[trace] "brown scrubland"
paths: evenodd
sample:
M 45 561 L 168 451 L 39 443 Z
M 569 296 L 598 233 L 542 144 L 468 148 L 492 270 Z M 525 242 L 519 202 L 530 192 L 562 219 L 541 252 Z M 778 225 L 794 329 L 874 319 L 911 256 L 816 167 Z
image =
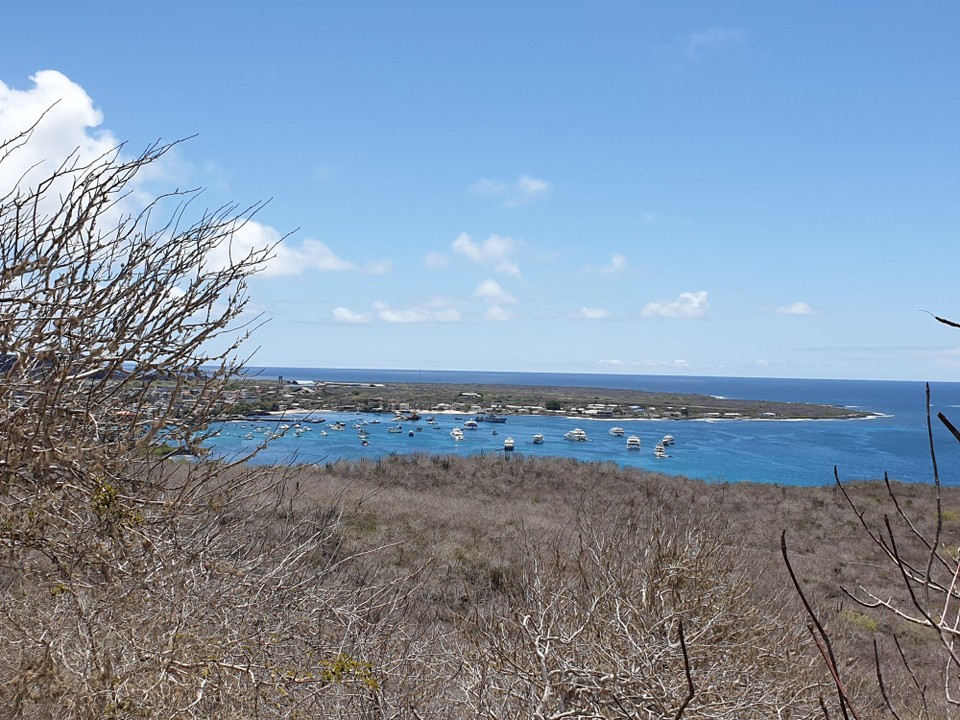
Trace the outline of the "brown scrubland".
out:
M 242 367 L 235 351 L 257 321 L 245 313 L 247 280 L 267 262 L 272 248 L 224 253 L 255 209 L 224 208 L 187 220 L 194 194 L 175 192 L 133 211 L 126 202 L 141 197 L 130 181 L 170 149 L 155 145 L 131 159 L 117 151 L 92 160 L 73 155 L 32 185 L 33 166 L 23 167 L 22 184 L 0 197 L 0 687 L 0 716 L 28 720 L 158 719 L 458 718 L 788 718 L 949 717 L 958 705 L 960 489 L 875 482 L 808 488 L 699 482 L 601 464 L 510 457 L 401 456 L 370 462 L 267 467 L 190 457 L 229 410 L 226 391 Z M 0 145 L 0 162 L 10 162 L 31 139 L 32 127 Z

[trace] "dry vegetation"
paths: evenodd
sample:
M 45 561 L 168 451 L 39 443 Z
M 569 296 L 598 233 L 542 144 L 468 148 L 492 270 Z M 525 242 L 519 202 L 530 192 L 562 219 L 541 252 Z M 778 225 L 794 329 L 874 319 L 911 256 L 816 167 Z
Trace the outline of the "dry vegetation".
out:
M 246 280 L 269 254 L 269 248 L 218 266 L 209 260 L 250 214 L 226 208 L 187 223 L 190 196 L 175 194 L 130 215 L 121 211 L 133 177 L 165 152 L 163 146 L 126 161 L 118 153 L 87 161 L 74 156 L 41 181 L 0 196 L 0 708 L 7 718 L 85 720 L 104 718 L 760 718 L 948 716 L 955 694 L 960 498 L 952 487 L 863 484 L 846 489 L 707 484 L 595 464 L 510 458 L 396 457 L 381 462 L 281 468 L 171 460 L 163 443 L 195 446 L 218 417 L 239 339 L 212 357 L 204 352 L 212 338 L 242 336 Z M 30 131 L 0 145 L 0 162 L 9 162 L 30 138 Z M 779 548 L 782 528 L 800 591 L 793 592 Z M 879 637 L 882 684 L 872 680 L 872 638 Z M 839 591 L 845 585 L 870 608 Z M 213 361 L 218 373 L 197 372 Z

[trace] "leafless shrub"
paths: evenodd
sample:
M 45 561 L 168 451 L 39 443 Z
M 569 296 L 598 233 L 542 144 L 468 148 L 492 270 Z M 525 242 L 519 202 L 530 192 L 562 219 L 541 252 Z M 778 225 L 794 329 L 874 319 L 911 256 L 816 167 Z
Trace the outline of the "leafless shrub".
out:
M 323 509 L 297 505 L 282 472 L 258 470 L 206 460 L 171 462 L 171 454 L 196 453 L 229 402 L 225 383 L 243 365 L 235 356 L 251 325 L 243 319 L 247 279 L 271 256 L 267 247 L 218 266 L 210 259 L 257 208 L 226 207 L 188 219 L 195 193 L 171 193 L 132 213 L 123 211 L 135 177 L 167 152 L 170 146 L 156 145 L 129 160 L 118 151 L 90 160 L 73 155 L 39 183 L 12 189 L 0 199 L 0 645 L 0 701 L 7 716 L 27 718 L 192 717 L 203 718 L 390 717 L 419 695 L 402 681 L 413 667 L 405 662 L 417 642 L 401 609 L 416 580 L 386 582 L 360 574 L 341 548 L 341 511 L 335 500 Z M 9 161 L 32 136 L 29 131 L 0 145 L 0 162 Z
M 894 579 L 882 585 L 865 578 L 842 588 L 844 594 L 867 613 L 892 621 L 894 630 L 874 642 L 875 679 L 882 703 L 879 708 L 893 718 L 910 717 L 930 718 L 952 716 L 960 705 L 960 587 L 960 552 L 957 535 L 945 532 L 945 513 L 940 475 L 936 456 L 928 385 L 926 390 L 928 439 L 933 469 L 932 497 L 934 510 L 926 516 L 911 511 L 887 476 L 884 480 L 888 502 L 881 514 L 869 513 L 835 470 L 836 485 L 864 534 L 872 544 L 878 561 L 893 569 Z M 820 613 L 807 598 L 804 587 L 794 572 L 784 535 L 781 551 L 797 592 L 805 604 L 810 623 L 809 628 L 836 689 L 835 705 L 843 717 L 865 718 L 863 705 L 849 692 L 849 679 L 833 648 L 834 632 L 821 620 Z M 942 412 L 936 416 L 958 442 L 960 432 Z M 938 682 L 932 687 L 928 682 L 931 658 L 939 667 Z M 935 318 L 946 325 L 960 327 L 952 321 Z M 920 653 L 909 645 L 920 645 Z
M 528 569 L 505 606 L 477 608 L 470 634 L 475 648 L 462 679 L 470 715 L 489 718 L 514 717 L 557 718 L 571 717 L 722 718 L 811 717 L 819 713 L 816 678 L 796 618 L 780 616 L 775 599 L 763 608 L 751 593 L 751 581 L 736 549 L 726 544 L 705 517 L 695 525 L 655 510 L 646 513 L 636 508 L 622 512 L 580 513 L 576 529 L 553 544 L 547 553 L 530 546 Z

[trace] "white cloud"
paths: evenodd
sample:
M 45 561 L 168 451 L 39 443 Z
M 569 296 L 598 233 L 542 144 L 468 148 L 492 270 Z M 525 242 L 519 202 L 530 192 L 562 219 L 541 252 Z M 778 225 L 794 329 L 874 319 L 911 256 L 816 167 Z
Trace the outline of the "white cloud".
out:
M 378 319 L 384 322 L 393 323 L 460 322 L 461 318 L 460 312 L 454 308 L 417 307 L 404 309 L 393 309 L 385 303 L 378 301 L 373 304 Z
M 642 317 L 656 317 L 694 319 L 702 319 L 707 317 L 709 311 L 708 294 L 705 290 L 697 292 L 683 292 L 674 301 L 656 302 L 648 303 L 641 311 Z
M 746 39 L 746 34 L 742 29 L 718 27 L 711 27 L 706 30 L 693 32 L 687 36 L 685 46 L 687 54 L 696 57 L 701 49 L 726 45 L 743 43 Z
M 392 262 L 385 260 L 372 261 L 361 266 L 340 257 L 326 244 L 318 240 L 308 239 L 297 245 L 288 240 L 281 241 L 281 234 L 273 227 L 251 220 L 244 223 L 236 229 L 229 243 L 223 243 L 208 255 L 208 262 L 214 266 L 224 267 L 229 262 L 245 258 L 258 249 L 275 246 L 271 257 L 259 270 L 263 277 L 282 277 L 297 276 L 311 270 L 325 272 L 359 272 L 367 274 L 386 274 L 392 269 Z
M 611 259 L 610 264 L 602 268 L 602 272 L 609 274 L 615 274 L 623 272 L 627 269 L 628 262 L 626 257 L 620 254 L 616 254 Z
M 516 181 L 510 182 L 494 181 L 483 178 L 469 187 L 469 191 L 476 194 L 499 199 L 502 206 L 510 208 L 528 204 L 547 195 L 551 188 L 551 184 L 547 181 L 535 178 L 528 175 L 521 175 Z
M 808 316 L 817 314 L 815 310 L 809 305 L 807 303 L 798 301 L 787 305 L 780 306 L 774 309 L 775 314 L 799 316 Z
M 587 307 L 582 307 L 570 316 L 575 319 L 590 320 L 603 319 L 609 317 L 611 314 L 609 310 L 601 308 Z
M 519 267 L 512 257 L 517 250 L 517 242 L 508 236 L 492 235 L 482 242 L 476 242 L 467 233 L 461 233 L 453 243 L 452 247 L 455 252 L 480 265 L 493 268 L 498 272 L 505 275 L 520 278 L 520 271 Z
M 605 359 L 599 361 L 599 364 L 603 366 L 617 367 L 618 368 L 622 367 L 626 364 L 622 360 L 618 359 Z
M 474 297 L 495 304 L 517 304 L 517 299 L 493 279 L 488 279 L 479 283 L 474 292 Z
M 58 71 L 44 70 L 30 76 L 34 86 L 27 90 L 16 90 L 0 82 L 0 141 L 9 139 L 37 124 L 27 143 L 5 159 L 0 166 L 0 192 L 11 190 L 26 172 L 21 187 L 29 187 L 54 170 L 71 154 L 75 152 L 79 165 L 117 149 L 118 141 L 108 130 L 96 130 L 103 121 L 103 117 L 83 88 Z
M 342 306 L 333 309 L 332 313 L 335 321 L 340 323 L 351 324 L 366 324 L 371 321 L 371 317 L 368 313 L 356 312 Z
M 438 270 L 446 268 L 449 263 L 448 257 L 442 254 L 434 252 L 429 252 L 424 259 L 424 266 L 433 270 Z
M 501 322 L 512 320 L 514 314 L 510 311 L 500 307 L 501 306 L 494 305 L 487 309 L 483 316 L 485 320 Z

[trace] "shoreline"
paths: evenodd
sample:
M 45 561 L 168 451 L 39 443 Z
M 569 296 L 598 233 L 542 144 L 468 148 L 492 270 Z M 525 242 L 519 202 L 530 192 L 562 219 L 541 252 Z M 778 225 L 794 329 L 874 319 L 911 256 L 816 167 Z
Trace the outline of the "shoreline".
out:
M 737 399 L 726 396 L 673 392 L 584 387 L 553 387 L 514 385 L 411 383 L 335 383 L 319 382 L 306 384 L 278 379 L 277 383 L 243 381 L 235 385 L 240 401 L 233 412 L 237 416 L 308 414 L 314 412 L 342 412 L 435 415 L 563 416 L 573 420 L 627 421 L 665 419 L 676 420 L 746 420 L 869 419 L 883 414 L 847 406 L 772 400 Z

